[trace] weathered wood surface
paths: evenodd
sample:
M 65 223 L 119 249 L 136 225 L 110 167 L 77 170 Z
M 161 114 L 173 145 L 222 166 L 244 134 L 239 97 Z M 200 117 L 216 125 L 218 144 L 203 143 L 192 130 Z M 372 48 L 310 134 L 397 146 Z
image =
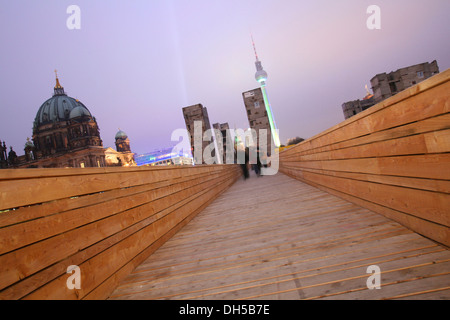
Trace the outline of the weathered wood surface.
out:
M 122 278 L 185 225 L 223 191 L 233 184 L 242 173 L 238 165 L 217 165 L 209 166 L 184 167 L 51 169 L 0 170 L 0 210 L 5 211 L 0 214 L 0 299 L 99 299 L 106 298 Z M 67 268 L 72 265 L 80 266 L 82 288 L 72 290 L 67 287 Z
M 450 69 L 422 82 L 378 104 L 303 142 L 280 153 L 280 171 L 292 177 L 382 214 L 446 246 L 450 246 Z
M 110 299 L 337 299 L 378 299 L 403 298 L 450 299 L 450 250 L 424 237 L 385 217 L 282 174 L 274 176 L 252 177 L 244 182 L 242 178 L 193 219 L 190 223 L 162 246 L 125 278 L 111 295 Z M 366 269 L 372 265 L 378 265 L 381 270 L 381 289 L 368 290 L 366 282 L 369 276 Z

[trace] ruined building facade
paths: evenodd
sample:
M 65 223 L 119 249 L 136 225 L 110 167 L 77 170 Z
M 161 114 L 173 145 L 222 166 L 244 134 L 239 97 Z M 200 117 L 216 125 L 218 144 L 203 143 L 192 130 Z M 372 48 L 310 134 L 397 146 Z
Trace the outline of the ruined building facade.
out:
M 256 132 L 256 137 L 252 137 L 253 143 L 257 142 L 256 143 L 260 150 L 267 150 L 267 152 L 270 156 L 272 138 L 271 129 L 268 115 L 267 110 L 264 99 L 262 90 L 261 88 L 257 88 L 252 90 L 242 93 L 243 98 L 247 116 L 250 127 L 252 129 Z M 268 146 L 261 146 L 262 137 L 265 137 Z
M 212 140 L 206 141 L 203 139 L 207 130 L 211 130 L 211 127 L 207 110 L 202 104 L 191 105 L 182 109 L 187 131 L 189 135 L 191 147 L 191 151 L 194 159 L 194 164 L 206 164 L 204 154 L 206 148 L 210 146 Z M 208 155 L 215 157 L 215 151 L 213 148 L 212 152 L 207 152 Z M 199 132 L 195 132 L 196 122 Z M 197 148 L 201 148 L 201 150 L 197 150 Z
M 348 101 L 342 104 L 342 108 L 345 119 L 349 118 L 354 115 L 400 92 L 419 83 L 424 80 L 434 75 L 439 73 L 439 69 L 436 59 L 430 63 L 426 62 L 399 69 L 388 73 L 377 74 L 370 80 L 373 93 L 373 96 L 369 93 L 361 100 Z

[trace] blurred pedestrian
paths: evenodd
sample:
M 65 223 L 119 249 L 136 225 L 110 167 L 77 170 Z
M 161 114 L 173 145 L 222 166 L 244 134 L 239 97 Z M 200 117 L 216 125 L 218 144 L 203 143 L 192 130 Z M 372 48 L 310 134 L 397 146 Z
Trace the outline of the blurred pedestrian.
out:
M 255 168 L 255 172 L 259 178 L 260 175 L 261 177 L 261 165 L 262 167 L 260 156 L 261 156 L 259 148 L 259 146 L 258 145 L 256 152 L 257 159 L 256 161 Z
M 248 171 L 249 163 L 249 149 L 247 146 L 245 149 L 245 160 L 243 164 L 241 164 L 241 167 L 243 171 L 244 179 L 250 178 L 249 177 L 249 169 Z

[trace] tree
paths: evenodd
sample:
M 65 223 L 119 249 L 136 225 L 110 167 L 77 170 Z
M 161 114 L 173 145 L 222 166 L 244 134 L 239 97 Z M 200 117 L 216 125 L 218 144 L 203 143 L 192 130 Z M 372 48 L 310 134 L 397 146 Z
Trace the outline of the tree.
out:
M 293 145 L 301 142 L 305 140 L 304 139 L 300 137 L 296 136 L 298 137 L 288 139 L 287 142 L 287 146 Z

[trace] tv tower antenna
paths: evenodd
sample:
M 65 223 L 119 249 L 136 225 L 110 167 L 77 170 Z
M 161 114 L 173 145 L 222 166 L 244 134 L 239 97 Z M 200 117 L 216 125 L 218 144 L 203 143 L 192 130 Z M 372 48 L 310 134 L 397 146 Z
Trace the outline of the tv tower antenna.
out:
M 256 61 L 260 61 L 259 60 L 257 53 L 256 48 L 252 34 L 251 33 L 251 38 L 254 51 L 256 59 Z
M 275 121 L 271 106 L 267 94 L 266 83 L 268 76 L 267 72 L 263 69 L 262 64 L 257 54 L 256 48 L 252 34 L 251 33 L 251 38 L 256 60 L 255 64 L 256 68 L 255 78 L 259 84 L 260 83 L 264 101 L 269 121 L 271 131 L 274 143 L 276 147 L 280 147 L 280 140 L 278 134 L 278 130 Z

